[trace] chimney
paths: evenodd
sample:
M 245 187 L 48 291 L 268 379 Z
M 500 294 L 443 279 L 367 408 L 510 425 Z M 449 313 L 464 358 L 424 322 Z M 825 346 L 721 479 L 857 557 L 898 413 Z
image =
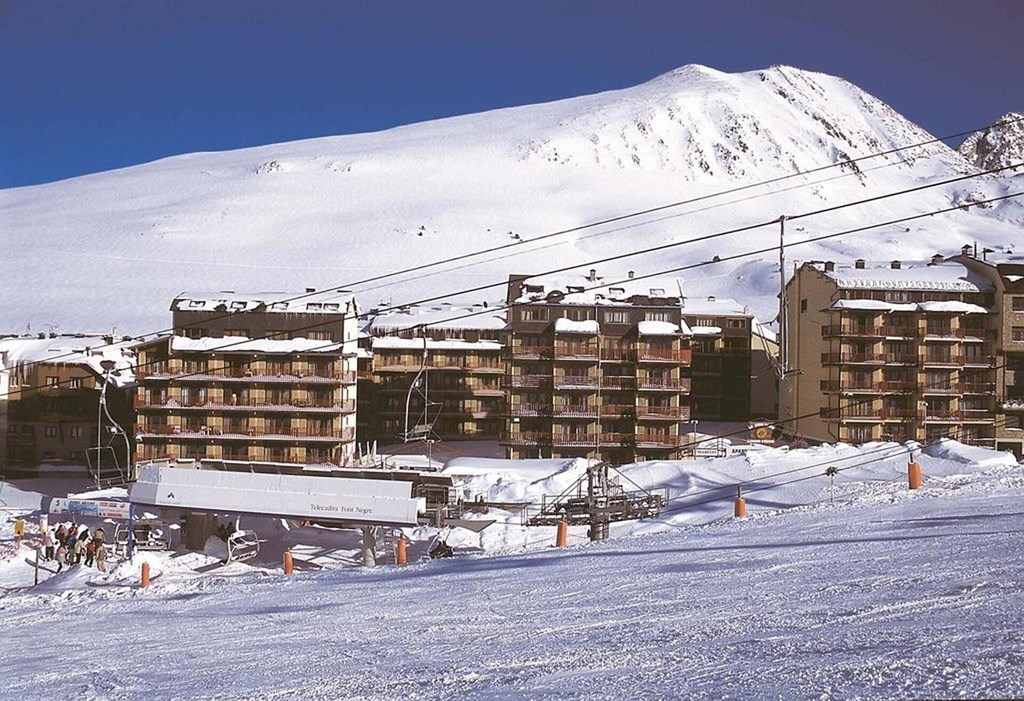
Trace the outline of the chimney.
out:
M 597 278 L 596 273 L 596 269 L 590 269 L 588 278 L 587 279 L 592 282 L 596 281 Z
M 931 264 L 936 265 L 944 261 L 944 256 L 940 254 L 936 254 L 931 257 Z
M 901 268 L 901 262 L 898 260 L 894 260 L 890 262 L 890 267 L 897 270 Z
M 305 287 L 305 293 L 308 294 L 315 293 L 316 289 L 311 287 L 307 287 L 306 289 Z
M 835 268 L 835 263 L 832 261 L 826 261 L 824 265 L 824 268 L 825 272 L 834 272 Z
M 855 269 L 864 269 L 865 267 L 865 260 L 863 259 L 857 259 L 854 265 Z
M 629 272 L 628 270 L 628 279 L 633 279 L 634 277 L 634 271 L 630 270 Z
M 961 247 L 961 255 L 969 257 L 971 256 L 972 246 L 969 243 Z

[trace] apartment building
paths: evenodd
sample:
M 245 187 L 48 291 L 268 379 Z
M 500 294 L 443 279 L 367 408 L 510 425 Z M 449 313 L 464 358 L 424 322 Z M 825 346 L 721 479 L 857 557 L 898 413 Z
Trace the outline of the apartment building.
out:
M 995 325 L 996 347 L 996 372 L 995 433 L 996 449 L 1012 451 L 1019 460 L 1024 458 L 1024 255 L 986 250 L 979 256 L 974 246 L 965 246 L 960 255 L 950 259 L 985 277 L 994 290 L 993 307 L 999 319 Z
M 711 297 L 703 298 L 682 298 L 680 302 L 682 320 L 689 328 L 692 334 L 690 345 L 692 353 L 690 402 L 692 415 L 699 420 L 745 420 L 751 417 L 752 395 L 752 364 L 755 353 L 763 360 L 770 350 L 763 340 L 755 341 L 764 337 L 753 335 L 755 321 L 753 315 L 747 307 L 732 299 Z M 767 405 L 774 405 L 774 398 L 759 395 L 757 403 L 759 417 L 764 418 Z M 759 392 L 771 391 L 773 384 L 763 382 L 757 385 Z
M 97 446 L 101 447 L 98 464 L 104 473 L 116 474 L 119 467 L 127 468 L 130 450 L 127 431 L 131 426 L 130 388 L 134 380 L 133 367 L 136 361 L 129 342 L 98 334 L 43 334 L 0 338 L 0 380 L 7 388 L 0 387 L 0 409 L 3 413 L 2 459 L 7 472 L 35 472 L 44 463 L 52 468 L 85 473 L 87 467 L 97 462 Z M 100 397 L 105 382 L 108 390 L 103 395 L 110 418 L 100 410 Z M 115 423 L 124 429 L 119 432 L 110 431 Z
M 603 281 L 593 270 L 587 275 L 545 278 L 511 275 L 506 298 L 510 305 L 506 349 L 506 420 L 501 439 L 509 458 L 590 457 L 625 463 L 641 459 L 678 456 L 690 419 L 692 334 L 683 317 L 679 279 L 625 281 L 599 288 Z M 707 328 L 708 337 L 718 334 Z
M 172 301 L 174 334 L 138 346 L 137 425 L 138 459 L 201 458 L 342 465 L 350 463 L 355 451 L 357 305 L 352 297 L 335 294 L 316 294 L 308 289 L 305 295 L 287 295 L 283 293 L 183 295 Z
M 930 262 L 909 264 L 896 261 L 876 265 L 859 259 L 852 265 L 818 262 L 801 264 L 785 288 L 786 324 L 782 343 L 789 373 L 782 382 L 780 416 L 789 432 L 811 439 L 860 443 L 875 440 L 930 441 L 947 436 L 975 445 L 995 446 L 996 358 L 1000 320 L 990 280 L 963 264 L 935 256 Z
M 414 306 L 374 316 L 368 327 L 367 344 L 372 352 L 371 375 L 366 406 L 369 416 L 366 425 L 367 437 L 385 443 L 430 439 L 446 441 L 497 440 L 503 399 L 502 378 L 504 374 L 502 334 L 506 324 L 504 315 L 491 312 L 483 305 L 469 306 L 444 304 L 431 307 Z

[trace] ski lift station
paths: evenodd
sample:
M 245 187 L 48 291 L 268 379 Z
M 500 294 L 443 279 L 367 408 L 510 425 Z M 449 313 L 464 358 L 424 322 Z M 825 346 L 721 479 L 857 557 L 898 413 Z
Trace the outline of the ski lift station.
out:
M 419 512 L 426 512 L 426 499 L 413 497 L 413 481 L 390 479 L 369 479 L 330 472 L 323 476 L 202 469 L 199 462 L 186 466 L 176 463 L 141 465 L 130 493 L 131 504 L 182 509 L 186 511 L 270 516 L 288 519 L 328 522 L 353 526 L 416 526 Z

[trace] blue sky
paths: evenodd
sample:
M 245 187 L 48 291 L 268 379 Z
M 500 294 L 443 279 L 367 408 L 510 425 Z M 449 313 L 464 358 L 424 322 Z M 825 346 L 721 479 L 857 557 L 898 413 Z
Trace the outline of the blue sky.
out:
M 903 0 L 843 2 L 653 2 L 635 1 L 397 2 L 285 2 L 13 0 L 0 2 L 0 188 L 40 183 L 144 162 L 179 153 L 226 149 L 326 135 L 371 131 L 440 117 L 568 97 L 637 84 L 680 65 L 700 63 L 731 72 L 782 63 L 839 75 L 875 94 L 937 136 L 983 125 L 1011 110 L 1024 110 L 1024 86 L 1019 55 L 1024 3 L 1018 0 L 957 2 Z

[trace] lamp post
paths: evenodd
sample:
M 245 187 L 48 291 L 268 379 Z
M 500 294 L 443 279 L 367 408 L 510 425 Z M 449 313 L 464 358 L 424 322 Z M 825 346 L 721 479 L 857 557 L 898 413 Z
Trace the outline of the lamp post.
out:
M 698 420 L 692 418 L 691 422 L 692 426 L 691 453 L 691 458 L 696 460 L 697 437 L 697 430 Z

